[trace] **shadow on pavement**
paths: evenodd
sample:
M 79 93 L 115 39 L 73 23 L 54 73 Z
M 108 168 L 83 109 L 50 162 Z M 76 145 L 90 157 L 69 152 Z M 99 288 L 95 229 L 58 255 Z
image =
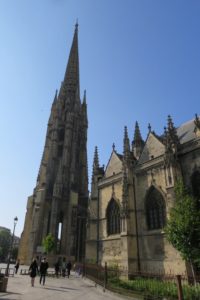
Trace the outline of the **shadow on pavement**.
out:
M 81 289 L 71 288 L 65 287 L 61 287 L 59 288 L 70 290 L 79 290 Z
M 9 296 L 14 295 L 23 295 L 20 293 L 6 292 L 4 293 L 0 293 L 0 299 L 4 299 L 3 298 L 8 296 L 11 295 Z M 6 300 L 11 300 L 8 298 L 6 298 Z
M 55 288 L 45 287 L 46 290 L 49 290 L 63 292 L 68 292 L 70 290 L 74 290 L 79 291 L 80 289 L 67 288 L 65 287 Z

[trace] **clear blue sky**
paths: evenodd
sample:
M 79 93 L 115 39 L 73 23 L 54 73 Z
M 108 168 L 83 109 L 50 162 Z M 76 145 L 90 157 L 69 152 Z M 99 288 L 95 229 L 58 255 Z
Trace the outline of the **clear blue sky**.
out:
M 74 25 L 78 17 L 79 24 L 79 49 L 81 93 L 86 88 L 87 94 L 89 125 L 88 136 L 88 161 L 91 181 L 91 168 L 95 144 L 99 149 L 100 163 L 106 165 L 112 150 L 112 143 L 116 143 L 116 150 L 122 153 L 122 148 L 124 125 L 128 126 L 129 138 L 133 138 L 135 121 L 138 120 L 144 140 L 146 139 L 148 122 L 156 133 L 161 134 L 166 123 L 167 115 L 171 113 L 176 127 L 193 118 L 195 113 L 200 114 L 200 0 L 169 0 L 165 1 L 157 0 L 36 0 L 32 1 L 22 0 L 0 0 L 0 36 L 1 40 L 0 53 L 0 137 L 1 141 L 0 154 L 1 177 L 0 182 L 1 189 L 0 202 L 0 225 L 13 229 L 13 217 L 18 216 L 19 220 L 16 229 L 18 236 L 22 232 L 26 208 L 27 197 L 32 194 L 35 185 L 45 140 L 46 129 L 52 101 L 56 89 L 58 89 L 63 78 L 74 31 Z

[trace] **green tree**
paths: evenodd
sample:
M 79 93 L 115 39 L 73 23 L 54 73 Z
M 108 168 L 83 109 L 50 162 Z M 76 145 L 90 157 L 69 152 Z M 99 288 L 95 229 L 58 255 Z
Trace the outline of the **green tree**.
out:
M 181 179 L 179 179 L 175 185 L 175 202 L 173 208 L 171 208 L 168 221 L 165 230 L 167 239 L 180 253 L 183 259 L 189 262 L 191 266 L 194 278 L 195 280 L 194 267 L 193 269 L 194 264 L 200 265 L 200 212 L 198 208 L 197 202 L 187 191 Z
M 19 248 L 15 247 L 12 249 L 11 256 L 13 260 L 16 260 L 17 259 L 18 253 L 18 249 Z
M 6 261 L 6 260 L 8 256 L 11 240 L 11 235 L 9 230 L 5 229 L 2 228 L 0 231 L 0 261 Z
M 43 246 L 45 251 L 47 254 L 51 252 L 55 247 L 55 240 L 52 234 L 51 233 L 49 234 L 44 238 L 42 242 L 42 246 Z

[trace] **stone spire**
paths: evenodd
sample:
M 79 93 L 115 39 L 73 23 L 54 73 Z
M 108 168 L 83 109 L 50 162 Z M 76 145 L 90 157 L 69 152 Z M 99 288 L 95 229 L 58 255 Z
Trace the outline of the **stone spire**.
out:
M 86 90 L 84 90 L 84 94 L 82 103 L 81 104 L 81 109 L 82 125 L 83 126 L 82 131 L 84 128 L 88 128 L 88 122 L 87 113 L 87 109 L 86 94 Z
M 86 90 L 84 90 L 83 103 L 85 106 L 86 104 Z
M 174 152 L 177 152 L 177 148 L 179 144 L 179 140 L 176 129 L 174 126 L 171 116 L 169 114 L 168 119 L 168 124 L 166 129 L 165 130 L 165 143 L 167 150 Z
M 54 97 L 53 104 L 52 105 L 56 103 L 57 102 L 57 98 L 58 90 L 56 88 L 55 96 Z
M 135 127 L 134 138 L 132 144 L 132 149 L 134 156 L 138 159 L 141 154 L 142 151 L 144 146 L 144 142 L 141 135 L 138 123 L 136 120 Z
M 28 263 L 36 252 L 37 246 L 42 244 L 42 241 L 48 232 L 53 233 L 56 244 L 60 238 L 60 248 L 54 251 L 55 259 L 57 254 L 64 257 L 71 257 L 72 260 L 81 261 L 84 259 L 85 251 L 85 232 L 86 216 L 88 201 L 88 181 L 87 158 L 87 115 L 86 94 L 84 94 L 83 104 L 80 100 L 79 83 L 78 31 L 78 24 L 76 24 L 75 30 L 64 79 L 61 85 L 59 93 L 55 95 L 48 124 L 45 147 L 37 182 L 32 199 L 33 207 L 41 206 L 37 217 L 33 210 L 29 212 L 29 227 L 26 226 L 27 236 L 23 239 L 20 257 L 24 256 Z M 58 229 L 60 225 L 61 231 L 61 238 L 58 237 Z
M 129 141 L 127 128 L 125 125 L 124 130 L 124 137 L 123 144 L 123 148 L 124 162 L 128 163 L 130 158 L 130 141 Z
M 64 95 L 69 96 L 74 96 L 74 94 L 78 96 L 79 99 L 80 97 L 79 98 L 80 93 L 79 72 L 79 64 L 78 45 L 78 25 L 76 22 L 75 29 L 75 30 L 72 44 L 69 56 L 69 58 L 65 74 L 64 79 L 62 86 L 62 88 Z
M 93 163 L 93 172 L 92 176 L 96 175 L 99 169 L 99 164 L 98 149 L 96 145 L 95 148 Z
M 123 157 L 122 178 L 122 208 L 121 212 L 122 220 L 122 231 L 126 231 L 125 220 L 125 219 L 128 215 L 128 176 L 130 164 L 130 143 L 129 141 L 127 128 L 125 125 L 124 130 L 124 138 Z
M 95 197 L 97 196 L 98 184 L 99 179 L 101 179 L 104 175 L 104 166 L 100 167 L 99 163 L 99 159 L 98 150 L 97 146 L 95 146 L 94 156 L 93 163 L 92 179 L 91 186 L 91 195 L 94 195 L 91 197 Z
M 124 131 L 123 150 L 123 159 L 122 178 L 122 216 L 124 219 L 127 215 L 128 217 L 128 173 L 130 165 L 130 143 L 129 141 L 127 128 L 125 125 Z M 124 225 L 122 223 L 123 231 L 125 230 L 125 225 Z

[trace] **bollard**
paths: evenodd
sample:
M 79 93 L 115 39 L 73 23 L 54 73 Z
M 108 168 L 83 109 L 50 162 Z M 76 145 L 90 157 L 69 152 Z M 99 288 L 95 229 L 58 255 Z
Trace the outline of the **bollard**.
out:
M 178 300 L 184 300 L 183 295 L 182 285 L 181 280 L 181 275 L 176 275 L 177 283 L 178 296 Z

